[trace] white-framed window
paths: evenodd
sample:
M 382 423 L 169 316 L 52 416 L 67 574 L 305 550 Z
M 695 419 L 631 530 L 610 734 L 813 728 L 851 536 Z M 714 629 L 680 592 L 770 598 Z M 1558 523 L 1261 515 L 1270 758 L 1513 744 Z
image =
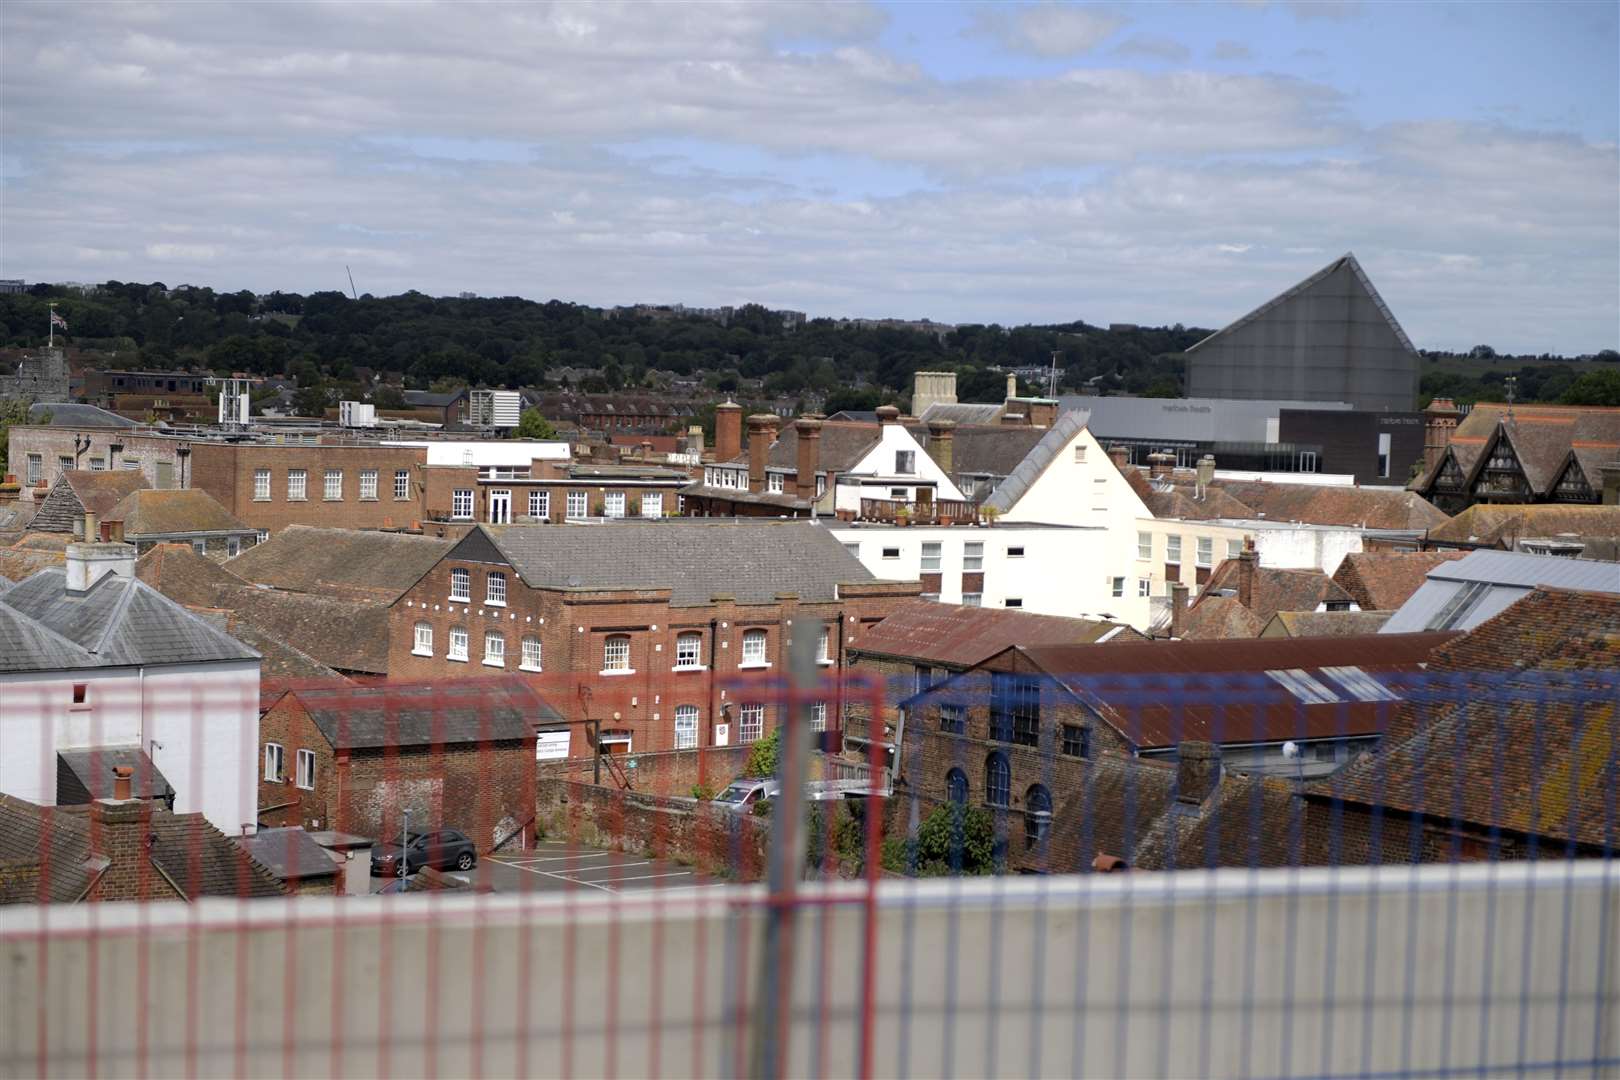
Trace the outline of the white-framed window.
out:
M 1114 598 L 1123 597 L 1125 593 L 1125 588 L 1126 578 L 1122 576 L 1116 576 L 1112 578 L 1112 587 L 1111 591 Z
M 827 709 L 827 704 L 824 700 L 812 703 L 810 713 L 810 719 L 812 730 L 819 732 L 826 731 Z
M 486 631 L 484 638 L 484 653 L 483 664 L 489 666 L 505 667 L 505 640 L 503 635 L 495 631 Z
M 227 557 L 234 557 L 240 554 L 241 546 L 241 542 L 239 537 L 232 536 L 227 538 Z
M 257 543 L 263 543 L 269 540 L 270 535 L 268 530 L 257 530 Z
M 742 658 L 741 662 L 743 666 L 767 665 L 767 634 L 765 630 L 756 628 L 744 631 L 742 642 Z
M 983 542 L 966 542 L 963 548 L 963 571 L 981 571 L 983 567 L 983 558 L 984 546 Z
M 413 655 L 428 656 L 433 656 L 433 629 L 431 623 L 425 620 L 414 623 Z
M 630 636 L 621 634 L 608 636 L 604 643 L 604 652 L 603 671 L 630 671 Z
M 378 469 L 362 469 L 359 473 L 359 499 L 366 501 L 376 501 L 378 497 Z
M 915 452 L 911 450 L 896 450 L 895 455 L 895 475 L 910 475 L 915 473 Z
M 763 736 L 764 705 L 759 703 L 743 704 L 739 710 L 738 743 L 750 743 L 758 740 Z
M 42 482 L 43 476 L 43 456 L 38 453 L 29 453 L 26 457 L 26 481 L 29 486 L 35 486 Z
M 889 494 L 889 498 L 894 501 L 903 502 L 909 502 L 911 494 L 910 489 L 902 487 L 895 487 L 890 489 Z
M 1086 447 L 1084 443 L 1076 443 L 1074 446 L 1074 464 L 1084 464 L 1086 460 Z
M 641 500 L 641 516 L 650 519 L 657 519 L 663 517 L 663 493 L 644 493 Z
M 583 518 L 587 516 L 588 508 L 587 502 L 588 496 L 585 491 L 568 491 L 566 501 L 566 512 L 568 518 Z
M 491 572 L 487 575 L 486 584 L 486 605 L 505 606 L 507 592 L 506 587 L 507 583 L 505 574 L 501 572 Z
M 90 459 L 90 471 L 106 471 L 106 466 L 105 459 L 100 457 Z
M 696 748 L 698 744 L 699 710 L 695 705 L 680 705 L 675 708 L 675 750 Z
M 75 465 L 75 458 L 69 455 L 59 455 L 58 461 L 60 470 L 65 471 L 70 471 L 74 469 Z
M 342 482 L 343 474 L 341 470 L 329 469 L 324 471 L 323 499 L 329 501 L 340 501 L 342 497 Z
M 407 500 L 410 496 L 410 475 L 409 470 L 395 470 L 394 477 L 393 498 L 397 501 Z
M 460 520 L 472 519 L 474 510 L 474 499 L 472 489 L 454 489 L 452 495 L 452 518 Z
M 972 607 L 978 607 L 982 606 L 982 593 L 970 593 L 964 592 L 962 595 L 962 605 Z
M 287 497 L 289 501 L 305 501 L 307 497 L 307 471 L 303 469 L 289 469 L 287 475 Z
M 542 643 L 540 637 L 531 634 L 523 636 L 521 644 L 520 669 L 530 671 L 542 671 Z
M 1180 565 L 1182 552 L 1182 537 L 1176 534 L 1166 536 L 1166 563 Z
M 1139 531 L 1137 535 L 1137 559 L 1148 560 L 1152 559 L 1153 539 L 1151 532 Z
M 701 666 L 702 634 L 693 630 L 677 634 L 674 667 L 679 668 L 697 668 Z
M 528 514 L 531 518 L 540 519 L 549 519 L 549 490 L 531 489 L 528 493 Z
M 1138 597 L 1149 597 L 1151 594 L 1151 580 L 1147 578 L 1139 578 L 1137 581 Z
M 1213 537 L 1198 537 L 1196 550 L 1197 556 L 1197 566 L 1208 567 L 1212 565 L 1213 559 Z
M 254 474 L 253 501 L 269 501 L 271 497 L 271 470 L 267 468 L 256 468 Z
M 826 493 L 826 488 L 827 484 L 825 474 L 817 474 L 816 481 L 816 497 L 819 501 Z
M 264 764 L 263 779 L 268 782 L 282 782 L 284 778 L 283 774 L 284 766 L 284 749 L 279 743 L 267 742 L 264 747 Z
M 611 518 L 623 518 L 626 514 L 626 496 L 624 492 L 617 491 L 606 493 L 604 499 L 604 516 Z
M 921 546 L 921 570 L 925 572 L 936 571 L 941 571 L 942 553 L 942 542 L 924 542 Z
M 456 626 L 449 629 L 449 646 L 447 654 L 447 659 L 459 661 L 468 661 L 469 633 L 465 627 Z
M 830 627 L 823 626 L 820 631 L 817 649 L 817 661 L 823 663 L 832 663 L 830 632 Z
M 1240 557 L 1242 553 L 1243 545 L 1242 540 L 1237 540 L 1229 539 L 1226 543 L 1226 559 L 1234 559 Z
M 314 790 L 316 782 L 316 755 L 312 750 L 300 749 L 296 751 L 295 763 L 296 771 L 296 786 L 301 789 L 308 790 Z
M 141 461 L 134 459 L 126 458 L 121 461 L 120 468 L 133 471 L 141 469 Z
M 470 585 L 471 575 L 470 570 L 463 568 L 452 568 L 450 576 L 450 594 L 449 598 L 451 601 L 470 602 Z
M 778 473 L 770 473 L 767 477 L 767 491 L 771 493 L 779 494 L 784 492 L 784 478 L 782 474 Z
M 194 552 L 200 555 L 207 555 L 207 542 L 206 538 L 193 540 L 192 545 Z

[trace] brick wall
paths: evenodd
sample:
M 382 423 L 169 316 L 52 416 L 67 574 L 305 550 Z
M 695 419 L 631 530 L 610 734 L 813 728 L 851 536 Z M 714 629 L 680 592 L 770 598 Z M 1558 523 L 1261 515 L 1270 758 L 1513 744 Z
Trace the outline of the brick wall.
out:
M 562 839 L 586 845 L 650 852 L 654 856 L 688 862 L 706 872 L 731 876 L 740 881 L 757 881 L 763 876 L 770 829 L 769 819 L 737 813 L 683 799 L 632 792 L 563 780 L 543 779 L 536 786 L 537 813 L 547 838 Z
M 407 528 L 422 518 L 420 481 L 426 450 L 418 447 L 234 444 L 194 442 L 189 467 L 190 486 L 207 491 L 247 525 L 272 534 L 291 524 L 360 529 Z M 289 499 L 289 471 L 298 469 L 305 472 L 305 499 Z M 376 499 L 361 499 L 361 473 L 367 470 L 377 471 Z M 325 474 L 330 469 L 341 474 L 341 498 L 325 499 Z M 255 472 L 269 469 L 270 490 L 268 499 L 255 499 Z M 394 498 L 395 473 L 401 469 L 412 474 L 406 499 Z
M 698 746 L 715 746 L 715 724 L 730 722 L 729 742 L 739 742 L 741 706 L 757 700 L 764 705 L 763 735 L 775 728 L 779 713 L 766 692 L 746 690 L 748 676 L 760 680 L 780 671 L 795 620 L 810 617 L 837 622 L 843 633 L 831 636 L 832 661 L 823 668 L 830 683 L 837 683 L 846 651 L 861 631 L 916 594 L 916 584 L 874 583 L 846 586 L 840 603 L 804 604 L 789 596 L 769 604 L 741 604 L 722 598 L 698 607 L 672 607 L 669 590 L 531 590 L 505 562 L 479 562 L 452 554 L 394 603 L 390 613 L 389 677 L 404 680 L 480 677 L 494 673 L 483 661 L 486 634 L 497 633 L 504 640 L 504 671 L 520 671 L 524 638 L 539 640 L 543 670 L 523 673 L 574 728 L 571 756 L 592 754 L 585 721 L 600 721 L 603 730 L 629 732 L 633 752 L 675 750 L 675 713 L 681 705 L 698 709 Z M 743 635 L 752 629 L 765 631 L 768 669 L 740 669 Z M 604 654 L 608 638 L 623 635 L 629 639 L 629 671 L 604 675 Z M 698 634 L 700 665 L 675 671 L 676 649 L 682 633 Z M 471 573 L 471 597 L 466 603 L 449 601 L 453 569 Z M 451 628 L 466 629 L 469 656 L 464 662 L 447 658 Z M 506 604 L 488 604 L 488 574 L 505 574 Z M 433 656 L 415 654 L 415 627 L 420 621 L 432 630 Z M 836 727 L 840 687 L 829 685 L 826 723 Z
M 337 823 L 339 782 L 336 755 L 297 698 L 289 694 L 284 696 L 261 717 L 259 758 L 257 762 L 259 821 L 261 827 L 297 826 L 312 829 L 336 829 L 352 831 Z M 313 751 L 316 758 L 316 781 L 313 790 L 296 787 L 297 753 L 300 749 Z M 279 781 L 265 779 L 265 747 L 269 744 L 280 745 L 283 751 L 283 777 Z
M 92 855 L 109 859 L 110 863 L 105 872 L 97 878 L 88 898 L 99 900 L 153 899 L 175 899 L 179 895 L 158 871 L 149 858 L 145 840 L 152 827 L 153 803 L 135 800 L 114 804 L 98 800 L 89 804 L 89 835 Z
M 732 780 L 744 774 L 752 746 L 733 745 L 724 747 L 708 747 L 695 750 L 667 751 L 623 755 L 614 762 L 624 769 L 635 792 L 669 796 L 689 796 L 695 786 L 701 785 L 713 792 L 721 791 Z M 592 783 L 595 772 L 595 761 L 593 755 L 538 763 L 537 772 L 540 779 Z M 605 764 L 603 768 L 603 785 L 617 786 Z
M 47 490 L 61 475 L 59 457 L 76 457 L 75 437 L 88 438 L 91 446 L 77 457 L 80 468 L 89 469 L 93 461 L 99 459 L 109 468 L 123 467 L 125 462 L 136 461 L 151 487 L 160 487 L 164 472 L 158 465 L 166 465 L 166 475 L 175 477 L 169 487 L 179 487 L 178 440 L 168 437 L 130 434 L 114 429 L 31 426 L 13 426 L 8 433 L 8 469 L 27 485 L 27 454 L 40 454 L 43 481 Z M 116 457 L 111 453 L 110 446 L 116 443 L 122 447 Z
M 650 494 L 662 496 L 662 516 L 675 516 L 679 504 L 678 490 L 675 486 L 632 483 L 568 482 L 560 478 L 541 480 L 479 480 L 477 468 L 434 466 L 423 471 L 424 494 L 422 503 L 425 519 L 450 520 L 454 507 L 453 493 L 458 489 L 472 492 L 471 521 L 489 522 L 489 492 L 496 490 L 509 492 L 512 523 L 564 522 L 568 516 L 567 493 L 585 492 L 586 516 L 603 516 L 607 492 L 624 493 L 628 516 L 638 516 L 643 499 Z M 530 514 L 530 492 L 545 492 L 539 513 Z

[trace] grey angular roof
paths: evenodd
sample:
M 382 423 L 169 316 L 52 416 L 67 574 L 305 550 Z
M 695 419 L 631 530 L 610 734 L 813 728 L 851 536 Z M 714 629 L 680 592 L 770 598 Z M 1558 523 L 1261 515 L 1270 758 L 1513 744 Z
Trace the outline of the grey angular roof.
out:
M 826 529 L 810 521 L 767 521 L 693 518 L 661 521 L 618 521 L 597 525 L 479 527 L 481 531 L 531 588 L 671 589 L 673 606 L 706 605 L 715 595 L 728 595 L 743 603 L 770 603 L 780 594 L 794 593 L 805 603 L 834 602 L 839 584 L 872 581 L 874 576 Z M 464 556 L 481 537 L 474 532 L 446 557 Z
M 1005 407 L 1003 403 L 984 404 L 972 403 L 951 403 L 937 402 L 930 405 L 919 418 L 923 422 L 947 420 L 959 424 L 991 425 L 998 423 Z
M 29 407 L 29 423 L 45 423 L 49 426 L 100 428 L 131 428 L 137 426 L 134 421 L 99 407 L 85 404 L 56 402 L 38 402 Z M 49 421 L 42 420 L 48 415 Z
M 279 828 L 261 828 L 253 835 L 234 838 L 235 843 L 278 878 L 292 880 L 337 875 L 340 865 L 301 827 L 283 827 Z
M 1349 270 L 1376 305 L 1401 344 L 1409 352 L 1415 354 L 1416 349 L 1363 270 L 1353 253 L 1347 253 L 1323 268 L 1245 315 L 1189 347 L 1185 352 L 1192 353 L 1216 339 L 1233 332 L 1257 320 L 1273 309 L 1304 293 L 1342 268 Z
M 535 724 L 557 722 L 563 717 L 520 678 L 423 685 L 350 686 L 289 691 L 287 696 L 297 700 L 334 749 L 356 749 L 523 740 L 532 740 Z
M 1029 489 L 1045 469 L 1076 434 L 1086 427 L 1085 414 L 1071 412 L 1062 414 L 1011 473 L 997 487 L 983 505 L 1007 513 Z
M 0 606 L 76 646 L 91 658 L 91 665 L 77 664 L 70 666 L 125 666 L 258 659 L 260 655 L 140 581 L 108 574 L 79 596 L 67 593 L 65 569 L 49 569 L 38 572 L 0 597 Z M 25 665 L 12 670 L 46 670 L 60 666 L 61 659 L 77 659 L 77 654 L 62 654 L 59 649 L 21 658 Z
M 131 768 L 133 797 L 140 799 L 162 799 L 171 789 L 171 785 L 140 745 L 127 746 L 102 746 L 58 751 L 58 788 L 57 801 L 59 805 L 80 804 L 96 799 L 112 798 L 115 793 L 113 770 L 118 767 Z
M 1620 594 L 1620 563 L 1482 549 L 1472 552 L 1462 559 L 1441 564 L 1430 570 L 1422 584 L 1382 627 L 1381 633 L 1403 633 L 1434 629 L 1469 630 L 1506 609 L 1538 586 Z
M 98 659 L 83 648 L 8 606 L 0 598 L 0 673 L 13 673 L 90 668 L 100 666 Z

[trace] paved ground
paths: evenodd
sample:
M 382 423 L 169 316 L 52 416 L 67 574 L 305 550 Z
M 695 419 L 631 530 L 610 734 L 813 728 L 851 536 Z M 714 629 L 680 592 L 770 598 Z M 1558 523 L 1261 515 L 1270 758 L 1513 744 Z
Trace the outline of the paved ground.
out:
M 667 860 L 651 859 L 629 853 L 613 852 L 554 842 L 543 842 L 528 851 L 506 852 L 485 858 L 474 872 L 478 881 L 487 881 L 497 892 L 530 891 L 558 892 L 567 890 L 615 892 L 715 888 L 725 884 L 690 867 Z

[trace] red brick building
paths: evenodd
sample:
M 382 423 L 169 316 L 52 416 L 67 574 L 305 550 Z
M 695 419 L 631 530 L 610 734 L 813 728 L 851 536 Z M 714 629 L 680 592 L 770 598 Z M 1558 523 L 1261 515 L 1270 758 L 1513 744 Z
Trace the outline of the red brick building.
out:
M 782 672 L 795 622 L 812 618 L 836 625 L 819 644 L 830 697 L 818 714 L 826 730 L 839 726 L 837 678 L 845 668 L 847 648 L 919 587 L 914 583 L 879 582 L 825 530 L 811 522 L 681 519 L 588 525 L 477 527 L 392 605 L 388 670 L 392 678 L 459 679 L 505 671 L 521 673 L 561 710 L 572 731 L 568 752 L 575 757 L 594 752 L 591 732 L 600 727 L 603 750 L 614 753 L 693 748 L 753 741 L 776 727 L 778 711 L 766 692 L 745 685 Z
M 554 523 L 587 518 L 663 518 L 683 513 L 684 503 L 679 491 L 692 480 L 685 470 L 656 465 L 612 464 L 535 460 L 528 469 L 428 466 L 423 473 L 423 521 L 503 524 Z
M 420 481 L 427 454 L 424 447 L 365 445 L 291 445 L 197 441 L 190 446 L 181 486 L 205 489 L 241 522 L 263 533 L 275 533 L 290 525 L 298 524 L 355 529 L 408 528 L 422 519 Z
M 407 810 L 415 827 L 460 829 L 484 852 L 512 840 L 525 844 L 533 838 L 536 730 L 561 719 L 532 688 L 519 680 L 511 678 L 431 685 L 348 686 L 288 691 L 260 720 L 260 825 L 330 829 L 372 837 L 396 836 Z

